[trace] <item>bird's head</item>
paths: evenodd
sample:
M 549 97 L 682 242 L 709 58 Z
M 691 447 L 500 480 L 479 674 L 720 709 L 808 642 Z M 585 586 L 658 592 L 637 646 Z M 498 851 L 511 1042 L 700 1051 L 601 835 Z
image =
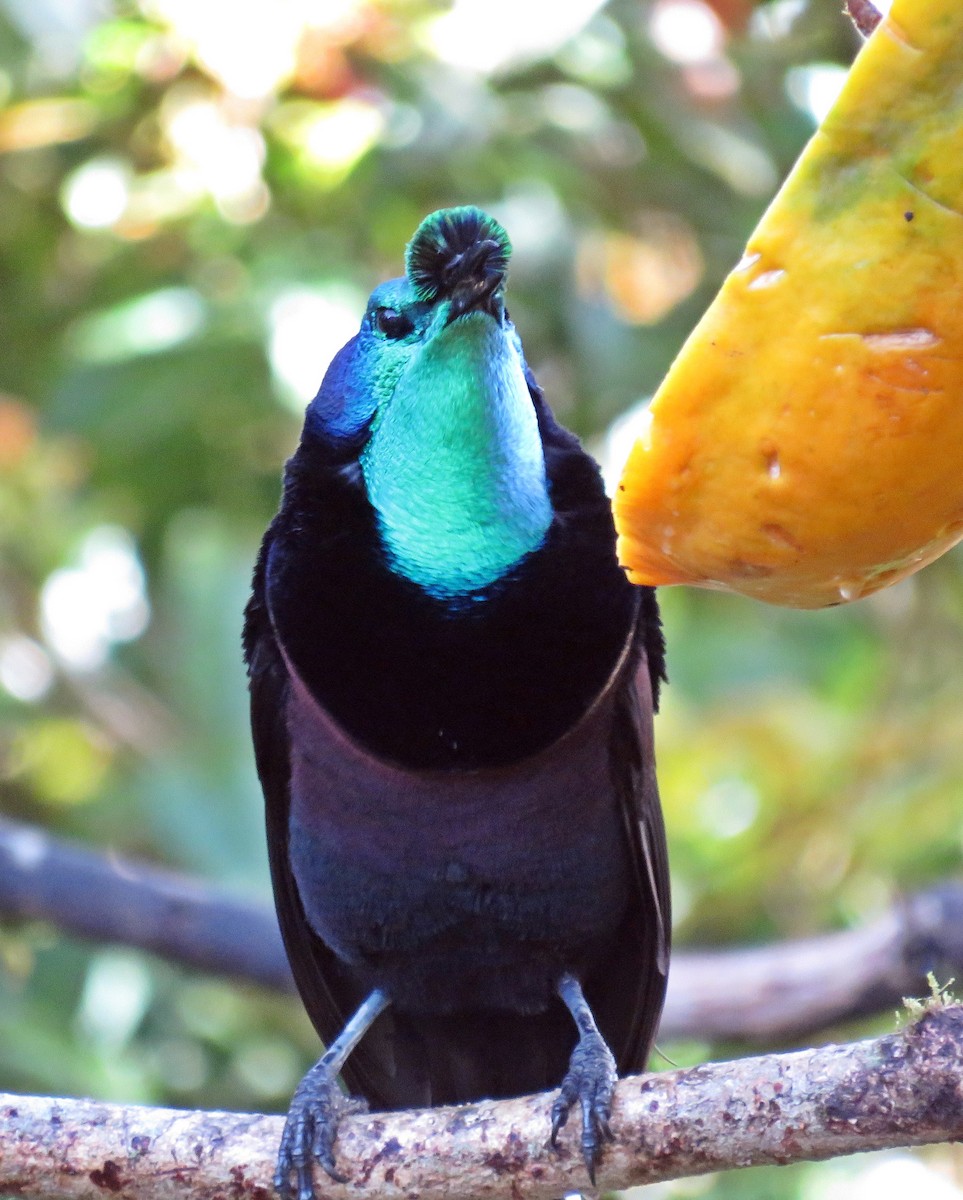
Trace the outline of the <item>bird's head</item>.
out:
M 472 370 L 472 347 L 487 341 L 521 353 L 504 305 L 504 288 L 511 249 L 507 234 L 500 224 L 473 206 L 436 211 L 422 222 L 406 250 L 406 275 L 378 286 L 371 295 L 359 331 L 335 357 L 309 410 L 309 419 L 318 433 L 333 439 L 359 437 L 389 403 L 405 374 L 415 374 L 410 383 L 425 389 L 427 403 L 436 387 L 433 378 L 439 361 L 457 358 L 464 371 Z
M 358 334 L 335 357 L 307 414 L 306 430 L 330 443 L 348 446 L 359 457 L 368 497 L 378 515 L 383 540 L 394 568 L 437 595 L 452 595 L 486 586 L 539 544 L 551 519 L 542 448 L 519 339 L 505 309 L 503 296 L 511 244 L 502 226 L 475 207 L 462 207 L 437 211 L 422 222 L 407 249 L 405 276 L 380 285 L 372 294 Z

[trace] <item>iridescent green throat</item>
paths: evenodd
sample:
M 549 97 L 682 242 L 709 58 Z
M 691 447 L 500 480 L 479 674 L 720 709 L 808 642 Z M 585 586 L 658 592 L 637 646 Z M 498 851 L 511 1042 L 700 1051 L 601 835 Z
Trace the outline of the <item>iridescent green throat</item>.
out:
M 377 512 L 382 539 L 392 568 L 435 596 L 455 597 L 490 585 L 543 542 L 552 517 L 539 429 L 514 338 L 487 314 L 478 312 L 458 319 L 429 338 L 382 401 L 361 461 L 369 498 Z

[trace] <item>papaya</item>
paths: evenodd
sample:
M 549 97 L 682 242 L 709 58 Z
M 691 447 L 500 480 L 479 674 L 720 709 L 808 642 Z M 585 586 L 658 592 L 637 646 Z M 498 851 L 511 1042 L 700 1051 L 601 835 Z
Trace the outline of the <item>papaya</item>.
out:
M 963 538 L 963 3 L 959 0 L 897 0 L 857 55 L 840 95 L 751 236 L 741 259 L 686 342 L 653 399 L 613 499 L 621 559 L 632 581 L 647 584 L 688 584 L 737 592 L 776 604 L 810 609 L 859 599 L 916 571 Z

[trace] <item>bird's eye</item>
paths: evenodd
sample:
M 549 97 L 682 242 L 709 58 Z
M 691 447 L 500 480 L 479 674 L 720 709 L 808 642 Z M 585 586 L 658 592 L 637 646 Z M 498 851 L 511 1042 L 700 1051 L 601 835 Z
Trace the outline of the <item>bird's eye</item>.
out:
M 412 332 L 414 327 L 410 319 L 404 314 L 393 308 L 383 307 L 376 310 L 374 319 L 377 330 L 390 339 L 400 339 Z

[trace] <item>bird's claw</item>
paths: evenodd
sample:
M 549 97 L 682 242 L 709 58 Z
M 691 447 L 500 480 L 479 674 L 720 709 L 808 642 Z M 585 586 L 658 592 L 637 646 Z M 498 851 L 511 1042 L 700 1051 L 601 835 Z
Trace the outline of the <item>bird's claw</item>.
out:
M 337 1084 L 337 1077 L 319 1063 L 306 1074 L 293 1096 L 281 1140 L 274 1180 L 274 1186 L 282 1200 L 315 1200 L 312 1164 L 317 1163 L 334 1182 L 343 1183 L 349 1178 L 337 1170 L 333 1150 L 339 1120 L 348 1106 Z M 292 1187 L 291 1176 L 296 1178 L 296 1189 Z
M 551 1145 L 556 1146 L 559 1132 L 566 1123 L 572 1107 L 578 1102 L 582 1111 L 582 1127 L 581 1144 L 583 1157 L 591 1183 L 595 1184 L 596 1168 L 604 1141 L 613 1141 L 613 1134 L 609 1123 L 614 1087 L 617 1077 L 615 1060 L 601 1036 L 597 1032 L 584 1033 L 571 1057 L 568 1071 L 562 1082 L 560 1093 L 552 1108 Z

